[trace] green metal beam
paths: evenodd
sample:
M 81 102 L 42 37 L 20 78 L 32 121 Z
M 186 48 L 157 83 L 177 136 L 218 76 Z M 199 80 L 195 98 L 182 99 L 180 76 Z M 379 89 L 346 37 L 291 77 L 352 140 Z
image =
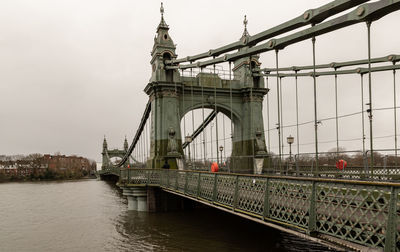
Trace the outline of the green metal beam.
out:
M 315 66 L 316 69 L 333 68 L 338 68 L 350 66 L 368 64 L 368 59 L 363 59 L 365 60 L 358 60 L 342 62 L 334 62 L 327 64 L 320 64 Z M 396 62 L 400 61 L 400 55 L 396 54 L 392 54 L 384 57 L 373 58 L 371 59 L 371 63 L 395 62 Z M 307 66 L 295 66 L 278 68 L 279 73 L 281 71 L 296 71 L 309 70 L 313 69 L 313 65 L 309 65 Z M 257 71 L 253 71 L 254 73 L 259 72 L 275 72 L 277 69 L 275 68 L 264 68 Z
M 234 42 L 216 49 L 212 49 L 207 52 L 201 53 L 196 55 L 165 62 L 168 64 L 175 64 L 194 61 L 205 58 L 218 56 L 227 52 L 247 46 L 253 46 L 260 42 L 282 34 L 310 24 L 316 24 L 321 22 L 327 18 L 346 10 L 369 1 L 370 0 L 335 0 L 318 8 L 305 11 L 302 15 L 269 29 L 249 37 L 248 40 Z
M 166 66 L 166 69 L 182 69 L 198 67 L 204 67 L 215 64 L 232 61 L 242 58 L 274 50 L 280 50 L 292 44 L 312 38 L 312 37 L 321 35 L 352 25 L 363 22 L 376 20 L 390 13 L 400 9 L 400 0 L 381 0 L 379 1 L 365 4 L 360 6 L 355 10 L 336 18 L 320 24 L 313 26 L 312 27 L 278 39 L 272 39 L 265 43 L 260 45 L 248 48 L 244 48 L 239 52 L 231 54 L 226 54 L 223 56 L 202 62 L 198 62 L 190 64 L 177 66 Z
M 316 72 L 315 76 L 331 76 L 337 74 L 335 75 L 354 74 L 365 74 L 369 72 L 369 68 L 355 68 L 357 69 L 342 70 L 336 71 L 332 71 Z M 295 76 L 302 77 L 313 77 L 314 73 L 312 72 L 309 72 L 305 73 L 279 73 L 278 76 L 281 77 L 297 77 Z M 388 65 L 390 66 L 385 66 L 375 67 L 371 68 L 371 72 L 377 72 L 393 70 L 400 69 L 400 65 Z M 276 74 L 270 74 L 266 73 L 268 74 L 254 74 L 254 76 L 262 76 L 275 77 L 278 75 Z

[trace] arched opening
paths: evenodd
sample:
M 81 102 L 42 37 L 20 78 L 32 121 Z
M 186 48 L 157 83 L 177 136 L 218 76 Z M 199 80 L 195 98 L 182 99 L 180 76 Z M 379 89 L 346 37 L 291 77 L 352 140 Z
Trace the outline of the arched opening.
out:
M 184 148 L 184 152 L 186 163 L 191 169 L 200 170 L 209 170 L 212 162 L 218 162 L 221 171 L 230 171 L 229 167 L 232 151 L 232 133 L 234 130 L 232 122 L 226 111 L 222 109 L 215 113 L 213 109 L 204 107 L 204 109 L 200 108 L 196 108 L 187 112 L 181 119 L 181 130 L 183 145 L 187 147 Z
M 173 82 L 173 70 L 166 70 L 166 81 L 169 82 Z M 164 66 L 165 64 L 166 66 L 165 62 L 172 59 L 172 57 L 170 53 L 166 52 L 163 55 Z
M 118 164 L 122 159 L 121 157 L 110 157 L 110 162 L 114 165 Z

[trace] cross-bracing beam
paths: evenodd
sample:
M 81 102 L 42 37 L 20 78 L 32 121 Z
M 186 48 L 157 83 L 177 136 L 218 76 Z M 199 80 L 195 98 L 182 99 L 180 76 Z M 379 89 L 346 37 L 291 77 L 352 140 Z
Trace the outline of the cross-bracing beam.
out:
M 191 138 L 192 140 L 196 138 L 209 123 L 214 119 L 218 112 L 215 110 L 214 109 L 202 123 L 193 133 L 191 136 Z M 188 145 L 190 143 L 185 142 L 182 144 L 182 148 L 185 149 Z

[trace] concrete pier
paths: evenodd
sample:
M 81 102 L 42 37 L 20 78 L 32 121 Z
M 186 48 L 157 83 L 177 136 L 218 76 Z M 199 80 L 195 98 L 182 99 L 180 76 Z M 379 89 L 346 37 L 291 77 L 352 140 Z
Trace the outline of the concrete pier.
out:
M 145 212 L 148 211 L 147 202 L 147 191 L 146 187 L 131 187 L 129 188 L 123 187 L 123 196 L 127 196 L 128 202 L 128 210 L 132 210 Z

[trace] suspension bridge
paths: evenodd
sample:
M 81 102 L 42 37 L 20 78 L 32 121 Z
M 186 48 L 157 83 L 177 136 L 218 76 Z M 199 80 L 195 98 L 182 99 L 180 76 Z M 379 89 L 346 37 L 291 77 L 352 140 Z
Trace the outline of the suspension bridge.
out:
M 125 139 L 123 149 L 108 149 L 106 137 L 103 142 L 101 178 L 115 178 L 128 200 L 128 210 L 156 211 L 172 209 L 181 200 L 199 202 L 290 233 L 340 249 L 366 251 L 400 251 L 400 245 L 400 173 L 397 142 L 397 119 L 396 72 L 400 55 L 395 53 L 371 58 L 371 25 L 400 9 L 400 0 L 336 0 L 315 9 L 306 10 L 302 15 L 254 35 L 249 34 L 245 17 L 243 34 L 238 41 L 191 56 L 178 58 L 175 45 L 169 34 L 169 27 L 164 18 L 164 9 L 161 4 L 161 17 L 151 54 L 152 77 L 144 89 L 149 98 L 131 145 Z M 363 40 L 367 46 L 364 58 L 350 61 L 316 63 L 316 38 L 364 22 L 367 35 Z M 311 41 L 310 58 L 313 64 L 302 66 L 280 66 L 280 53 L 289 47 L 307 40 Z M 347 105 L 352 112 L 339 113 L 338 87 L 342 76 L 352 75 L 359 80 L 358 106 L 352 102 Z M 372 75 L 379 72 L 390 74 L 392 87 L 384 99 L 391 100 L 393 107 L 374 107 Z M 318 92 L 322 78 L 332 77 L 335 116 L 322 116 L 318 112 Z M 307 99 L 312 101 L 313 120 L 302 120 L 299 95 L 301 78 L 312 80 L 312 89 Z M 295 123 L 284 121 L 284 83 L 287 79 L 294 83 Z M 374 127 L 374 116 L 382 111 L 393 115 L 393 134 L 383 137 Z M 334 122 L 334 127 L 330 134 L 336 139 L 327 142 L 337 145 L 333 150 L 326 151 L 320 147 L 319 132 L 322 122 Z M 340 136 L 340 123 L 343 118 L 358 120 L 357 133 L 347 140 Z M 260 54 L 274 53 L 275 63 L 268 67 L 261 67 Z M 393 148 L 375 149 L 374 140 L 388 138 Z M 313 127 L 307 143 L 301 142 L 302 127 Z M 340 146 L 347 141 L 356 141 L 358 145 L 354 150 L 345 150 Z M 312 145 L 314 152 L 300 152 L 302 144 Z M 344 169 L 338 169 L 335 164 L 340 160 L 346 160 L 348 164 Z M 219 166 L 219 172 L 210 172 L 210 166 L 215 161 Z M 275 138 L 278 146 L 271 146 L 271 138 Z M 290 129 L 294 136 L 285 134 Z M 272 105 L 272 93 L 275 101 Z M 112 158 L 119 158 L 115 163 Z

